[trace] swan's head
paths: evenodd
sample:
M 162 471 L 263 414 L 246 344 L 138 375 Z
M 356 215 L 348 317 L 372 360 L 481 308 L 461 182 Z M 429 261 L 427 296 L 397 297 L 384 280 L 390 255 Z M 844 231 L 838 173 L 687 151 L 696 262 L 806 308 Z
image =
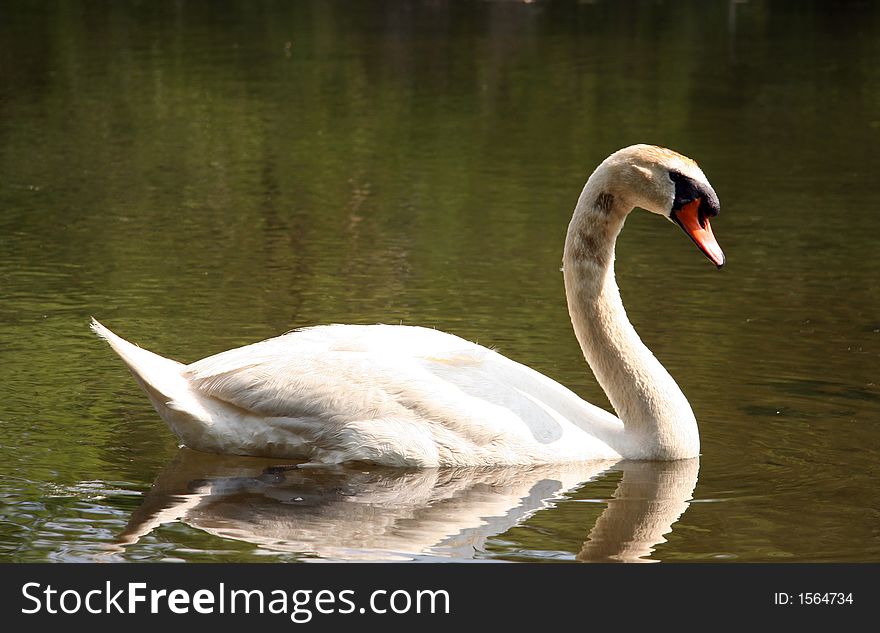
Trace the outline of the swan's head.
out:
M 665 217 L 680 226 L 706 256 L 719 268 L 725 264 L 725 257 L 712 232 L 709 219 L 717 215 L 720 209 L 718 197 L 704 174 L 695 161 L 669 149 L 648 145 L 634 145 L 615 152 L 605 162 L 614 169 L 618 183 L 618 191 L 631 207 L 639 207 Z

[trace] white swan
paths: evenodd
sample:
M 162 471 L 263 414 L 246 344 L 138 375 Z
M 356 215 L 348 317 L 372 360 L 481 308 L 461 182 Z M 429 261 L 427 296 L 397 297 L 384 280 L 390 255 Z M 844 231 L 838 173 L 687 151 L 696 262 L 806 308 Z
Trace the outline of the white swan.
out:
M 558 383 L 491 350 L 449 334 L 421 327 L 338 325 L 312 327 L 225 352 L 185 365 L 144 350 L 118 337 L 93 319 L 92 327 L 122 358 L 157 410 L 186 447 L 209 452 L 291 458 L 326 463 L 361 461 L 393 466 L 468 466 L 529 464 L 604 459 L 672 460 L 699 455 L 698 427 L 690 405 L 676 383 L 639 338 L 627 318 L 614 277 L 614 244 L 629 212 L 638 206 L 677 222 L 711 261 L 721 268 L 725 259 L 707 220 L 719 212 L 717 196 L 696 162 L 668 149 L 639 144 L 615 152 L 599 165 L 586 183 L 569 224 L 563 258 L 565 289 L 573 327 L 586 359 L 620 418 L 588 403 Z

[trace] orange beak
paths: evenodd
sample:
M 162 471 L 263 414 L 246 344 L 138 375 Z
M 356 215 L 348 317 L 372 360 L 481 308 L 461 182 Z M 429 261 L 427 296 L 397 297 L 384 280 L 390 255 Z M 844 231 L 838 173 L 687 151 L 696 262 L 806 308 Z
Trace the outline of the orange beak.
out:
M 708 218 L 700 212 L 701 199 L 697 198 L 671 213 L 671 219 L 681 227 L 704 254 L 719 268 L 723 266 L 726 258 L 712 232 Z

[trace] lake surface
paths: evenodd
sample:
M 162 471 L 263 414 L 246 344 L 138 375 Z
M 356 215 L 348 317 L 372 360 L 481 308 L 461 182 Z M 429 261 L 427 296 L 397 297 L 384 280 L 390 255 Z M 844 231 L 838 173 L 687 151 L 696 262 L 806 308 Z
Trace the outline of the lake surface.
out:
M 0 15 L 0 561 L 289 561 L 309 559 L 763 561 L 880 561 L 878 466 L 880 462 L 880 213 L 880 5 L 860 2 L 534 2 L 433 2 L 77 3 L 3 2 Z M 678 229 L 645 212 L 632 214 L 618 244 L 617 275 L 629 317 L 689 398 L 701 426 L 701 459 L 669 464 L 583 464 L 565 468 L 413 471 L 361 468 L 301 470 L 270 460 L 206 455 L 180 448 L 114 353 L 87 329 L 92 314 L 133 342 L 184 362 L 303 326 L 331 322 L 420 324 L 487 344 L 559 381 L 594 403 L 610 406 L 585 364 L 570 327 L 559 268 L 566 225 L 587 175 L 611 151 L 639 141 L 669 146 L 698 160 L 720 196 L 722 212 L 712 225 L 729 263 L 718 273 Z

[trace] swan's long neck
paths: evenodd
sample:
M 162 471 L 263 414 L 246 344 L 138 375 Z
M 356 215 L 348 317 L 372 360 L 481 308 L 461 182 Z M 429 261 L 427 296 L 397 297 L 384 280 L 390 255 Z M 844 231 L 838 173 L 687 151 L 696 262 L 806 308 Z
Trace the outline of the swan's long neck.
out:
M 696 422 L 690 405 L 672 377 L 642 342 L 626 315 L 614 275 L 615 241 L 633 204 L 614 189 L 604 163 L 591 177 L 582 193 L 569 226 L 563 258 L 563 267 L 567 301 L 574 330 L 585 357 L 624 425 L 624 432 L 615 448 L 626 459 L 675 459 L 693 457 L 699 455 L 699 440 Z

